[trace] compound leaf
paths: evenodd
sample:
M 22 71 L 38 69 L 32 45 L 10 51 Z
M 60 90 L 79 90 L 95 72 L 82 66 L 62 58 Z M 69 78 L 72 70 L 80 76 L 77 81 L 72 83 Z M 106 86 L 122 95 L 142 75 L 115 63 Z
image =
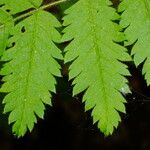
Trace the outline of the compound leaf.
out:
M 4 113 L 10 112 L 9 119 L 9 123 L 13 123 L 13 132 L 18 136 L 23 136 L 28 128 L 31 131 L 33 127 L 37 120 L 35 115 L 41 118 L 43 118 L 45 108 L 44 104 L 51 104 L 50 99 L 51 95 L 48 91 L 55 92 L 55 87 L 56 81 L 54 76 L 61 76 L 60 71 L 60 67 L 55 58 L 62 59 L 61 51 L 57 48 L 54 42 L 59 42 L 61 36 L 55 27 L 60 27 L 60 24 L 55 17 L 51 14 L 45 11 L 39 10 L 29 17 L 17 23 L 11 32 L 11 36 L 8 42 L 7 48 L 9 47 L 4 53 L 1 60 L 6 62 L 1 70 L 0 74 L 5 75 L 3 79 L 4 83 L 0 91 L 3 92 L 8 93 L 5 97 L 3 103 L 5 103 Z
M 126 80 L 122 75 L 130 75 L 124 64 L 117 60 L 131 60 L 126 51 L 127 50 L 115 42 L 121 42 L 124 40 L 124 36 L 121 32 L 120 33 L 121 29 L 114 21 L 119 19 L 119 15 L 114 11 L 116 10 L 110 7 L 111 3 L 109 0 L 80 0 L 66 11 L 66 15 L 64 18 L 64 26 L 67 26 L 64 30 L 64 35 L 62 41 L 71 41 L 69 45 L 65 49 L 66 54 L 65 57 L 65 63 L 73 61 L 70 67 L 70 71 L 69 75 L 70 79 L 74 79 L 73 84 L 74 85 L 73 92 L 74 95 L 78 94 L 85 90 L 86 91 L 83 97 L 83 101 L 85 102 L 85 109 L 88 110 L 93 108 L 92 114 L 94 123 L 98 121 L 98 126 L 102 132 L 106 135 L 112 134 L 114 127 L 117 127 L 120 120 L 120 117 L 118 111 L 125 112 L 125 108 L 124 105 L 125 101 L 119 91 L 121 88 L 126 87 Z
M 120 25 L 123 27 L 121 28 L 126 28 L 124 32 L 126 37 L 126 41 L 125 43 L 126 47 L 128 45 L 134 44 L 133 48 L 132 49 L 131 54 L 134 55 L 134 60 L 136 65 L 138 65 L 146 59 L 146 60 L 143 67 L 143 74 L 145 74 L 145 79 L 146 79 L 148 84 L 150 84 L 150 41 L 150 1 L 148 0 L 123 0 L 119 7 L 119 11 L 122 12 L 121 20 Z

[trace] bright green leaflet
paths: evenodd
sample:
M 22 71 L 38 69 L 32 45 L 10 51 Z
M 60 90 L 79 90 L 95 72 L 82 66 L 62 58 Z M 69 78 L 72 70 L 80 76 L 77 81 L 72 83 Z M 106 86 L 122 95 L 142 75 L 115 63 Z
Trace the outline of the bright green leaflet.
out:
M 119 7 L 119 11 L 124 13 L 122 13 L 120 25 L 124 28 L 126 28 L 124 32 L 126 37 L 126 41 L 125 43 L 126 47 L 128 45 L 134 44 L 134 45 L 131 52 L 134 57 L 135 64 L 138 65 L 143 61 L 146 59 L 145 63 L 143 67 L 143 74 L 145 74 L 145 79 L 146 79 L 148 84 L 150 84 L 150 0 L 123 0 Z M 135 44 L 133 43 L 136 42 Z
M 15 26 L 12 33 L 13 37 L 9 38 L 9 44 L 10 48 L 4 52 L 2 57 L 2 61 L 8 61 L 1 70 L 0 74 L 6 76 L 2 79 L 5 82 L 0 90 L 2 92 L 8 93 L 3 102 L 5 105 L 4 112 L 10 112 L 9 123 L 14 123 L 13 128 L 13 132 L 18 136 L 23 136 L 28 128 L 31 131 L 33 128 L 34 124 L 37 120 L 35 114 L 41 118 L 43 118 L 45 108 L 43 103 L 47 104 L 51 104 L 50 99 L 51 95 L 48 91 L 55 92 L 55 87 L 56 81 L 54 76 L 61 76 L 60 71 L 60 67 L 55 58 L 62 59 L 61 51 L 57 48 L 54 42 L 59 42 L 61 36 L 55 27 L 60 27 L 60 24 L 55 17 L 51 14 L 47 12 L 43 11 L 37 11 L 36 13 L 20 22 Z M 15 43 L 14 47 L 12 43 Z
M 64 31 L 63 41 L 67 41 L 72 40 L 70 44 L 66 48 L 65 63 L 73 61 L 70 67 L 70 71 L 69 75 L 70 79 L 75 78 L 73 82 L 74 86 L 73 91 L 73 96 L 85 90 L 86 90 L 83 100 L 85 103 L 85 109 L 88 110 L 93 108 L 92 114 L 94 123 L 98 121 L 98 126 L 102 132 L 106 135 L 112 134 L 114 127 L 118 127 L 118 122 L 121 120 L 118 111 L 125 112 L 125 108 L 124 105 L 125 101 L 119 91 L 122 87 L 126 87 L 126 79 L 121 75 L 129 75 L 125 65 L 118 61 L 117 59 L 122 60 L 130 60 L 130 58 L 126 52 L 126 49 L 114 42 L 120 42 L 124 40 L 124 35 L 120 32 L 121 28 L 115 23 L 111 20 L 118 20 L 119 18 L 114 9 L 110 7 L 111 2 L 107 0 L 79 0 L 76 4 L 69 8 L 65 13 L 67 14 L 64 18 L 64 26 L 67 26 Z

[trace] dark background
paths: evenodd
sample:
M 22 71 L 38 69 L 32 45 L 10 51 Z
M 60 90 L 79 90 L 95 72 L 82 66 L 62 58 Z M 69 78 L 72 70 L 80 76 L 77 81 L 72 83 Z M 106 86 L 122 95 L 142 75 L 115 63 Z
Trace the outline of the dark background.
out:
M 11 129 L 7 122 L 7 115 L 0 115 L 0 150 L 85 150 L 83 149 L 90 150 L 150 150 L 150 88 L 146 84 L 141 72 L 142 66 L 143 64 L 136 68 L 133 62 L 128 62 L 127 65 L 131 73 L 131 76 L 127 78 L 129 82 L 129 85 L 133 93 L 124 95 L 127 101 L 126 107 L 127 113 L 125 114 L 120 114 L 122 118 L 122 121 L 119 126 L 115 131 L 112 136 L 106 137 L 97 129 L 97 125 L 92 123 L 92 118 L 90 117 L 91 111 L 84 113 L 84 104 L 82 103 L 82 99 L 83 93 L 73 98 L 72 96 L 72 88 L 71 84 L 68 80 L 67 73 L 68 75 L 67 67 L 69 66 L 63 65 L 63 71 L 62 69 L 63 78 L 57 79 L 58 83 L 57 88 L 57 94 L 53 94 L 53 107 L 46 106 L 45 116 L 44 120 L 39 120 L 34 129 L 32 133 L 28 133 L 22 138 L 18 139 L 12 134 Z M 56 8 L 49 9 L 54 13 L 58 13 L 59 18 L 61 17 L 60 10 L 57 6 Z M 116 8 L 119 0 L 113 0 L 114 6 Z M 61 10 L 65 9 L 66 5 L 61 6 Z M 133 45 L 128 47 L 129 52 Z M 45 3 L 50 1 L 46 0 Z M 1 111 L 3 108 L 1 106 Z

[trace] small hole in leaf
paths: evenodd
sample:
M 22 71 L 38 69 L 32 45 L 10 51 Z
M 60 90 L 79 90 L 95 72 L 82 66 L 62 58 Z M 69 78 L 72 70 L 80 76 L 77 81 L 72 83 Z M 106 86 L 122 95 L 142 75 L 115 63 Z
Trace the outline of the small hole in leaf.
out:
M 21 29 L 21 32 L 24 33 L 26 31 L 24 25 Z
M 10 9 L 6 9 L 6 12 L 10 12 Z
M 15 42 L 13 42 L 12 45 L 12 47 L 15 46 Z

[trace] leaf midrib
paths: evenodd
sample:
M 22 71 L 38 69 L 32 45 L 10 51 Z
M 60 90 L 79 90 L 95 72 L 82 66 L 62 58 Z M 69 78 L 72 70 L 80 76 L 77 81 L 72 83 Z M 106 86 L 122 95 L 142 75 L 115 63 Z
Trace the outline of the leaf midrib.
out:
M 25 112 L 26 102 L 31 99 L 27 96 L 29 96 L 30 88 L 29 89 L 30 85 L 30 78 L 32 73 L 32 69 L 34 61 L 34 55 L 36 44 L 36 38 L 37 26 L 37 22 L 34 20 L 37 20 L 37 17 L 38 13 L 36 13 L 32 16 L 33 18 L 33 30 L 34 28 L 32 35 L 33 40 L 30 48 L 29 59 L 29 65 L 27 74 L 26 79 L 25 90 L 24 95 L 23 106 L 24 110 L 22 112 L 21 119 L 22 117 L 20 125 L 21 126 L 24 120 L 23 117 L 24 119 Z
M 88 1 L 87 4 L 88 8 L 89 12 L 88 10 L 89 15 L 87 16 L 89 16 L 89 20 L 92 20 L 88 22 L 91 22 L 89 23 L 94 25 L 91 26 L 92 33 L 93 33 L 95 38 L 93 40 L 94 44 L 94 48 L 97 58 L 97 62 L 99 67 L 98 72 L 99 70 L 99 79 L 100 79 L 102 84 L 101 86 L 103 93 L 103 98 L 105 102 L 104 105 L 105 103 L 105 107 L 104 111 L 105 110 L 105 114 L 107 114 L 106 112 L 108 112 L 108 104 L 107 106 L 108 102 L 106 94 L 107 96 L 107 94 L 106 90 L 104 85 L 105 85 L 104 77 L 103 72 L 101 60 L 102 56 L 102 51 L 98 44 L 96 43 L 100 42 L 97 36 L 96 28 L 97 29 L 101 29 L 95 24 L 96 20 L 94 18 L 95 13 L 94 15 L 91 10 L 92 8 L 91 9 L 92 4 L 91 1 Z M 107 120 L 108 120 L 107 116 L 106 119 Z

